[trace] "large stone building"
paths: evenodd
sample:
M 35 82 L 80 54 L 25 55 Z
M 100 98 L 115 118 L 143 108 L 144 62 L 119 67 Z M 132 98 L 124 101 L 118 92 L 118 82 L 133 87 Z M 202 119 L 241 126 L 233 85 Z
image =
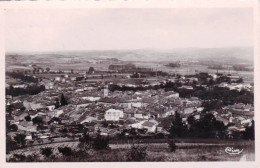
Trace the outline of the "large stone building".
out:
M 104 116 L 105 120 L 110 121 L 119 121 L 119 119 L 124 117 L 124 115 L 123 111 L 114 109 L 110 109 L 106 111 Z

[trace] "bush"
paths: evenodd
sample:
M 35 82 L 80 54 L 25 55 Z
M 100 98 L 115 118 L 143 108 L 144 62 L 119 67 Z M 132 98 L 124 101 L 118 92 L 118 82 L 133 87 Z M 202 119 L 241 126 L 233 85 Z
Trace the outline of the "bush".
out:
M 26 139 L 26 135 L 24 134 L 17 134 L 14 138 L 14 139 L 17 143 L 18 144 L 22 147 L 25 147 L 26 142 L 25 137 Z
M 98 135 L 96 139 L 95 138 L 93 146 L 95 150 L 98 150 L 109 149 L 109 138 L 107 137 L 103 137 L 100 135 Z
M 63 154 L 63 156 L 71 156 L 73 153 L 71 148 L 69 147 L 58 147 L 59 152 Z
M 34 125 L 36 124 L 41 125 L 39 124 L 43 124 L 43 119 L 41 117 L 38 116 L 34 118 L 33 117 L 32 121 Z
M 52 155 L 53 151 L 51 150 L 54 150 L 50 147 L 45 147 L 47 148 L 41 148 L 41 154 L 45 156 L 46 157 L 48 157 Z
M 81 148 L 79 149 L 85 151 L 91 149 L 92 147 L 92 145 L 91 140 L 92 140 L 89 135 L 89 134 L 85 132 L 81 138 L 79 138 L 79 142 L 80 142 L 78 146 L 78 148 Z
M 18 130 L 18 128 L 16 124 L 11 124 L 13 125 L 10 125 L 9 129 L 11 130 L 9 131 L 14 131 L 14 132 Z
M 11 162 L 22 162 L 26 160 L 26 156 L 22 154 L 14 154 L 13 157 L 12 157 L 8 160 Z
M 23 154 L 15 154 L 8 160 L 6 161 L 11 162 L 33 162 L 37 160 L 38 158 L 35 154 L 31 155 L 27 155 L 27 156 Z
M 30 115 L 26 115 L 28 116 L 25 116 L 25 120 L 28 122 L 32 120 L 31 119 Z
M 130 150 L 127 154 L 127 160 L 130 161 L 144 161 L 147 156 L 147 148 L 145 145 L 144 147 L 137 145 L 139 146 L 132 145 L 131 149 Z
M 172 152 L 173 152 L 177 149 L 177 145 L 174 143 L 177 141 L 171 140 L 168 142 L 169 147 L 171 151 Z
M 16 142 L 12 140 L 12 138 L 11 137 L 7 135 L 6 138 L 6 154 L 10 154 L 8 153 L 13 150 L 18 149 L 18 146 Z

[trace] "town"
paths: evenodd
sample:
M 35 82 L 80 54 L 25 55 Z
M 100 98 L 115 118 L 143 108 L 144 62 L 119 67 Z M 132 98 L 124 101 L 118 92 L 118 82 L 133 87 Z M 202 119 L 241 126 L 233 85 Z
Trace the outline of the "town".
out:
M 254 140 L 254 81 L 246 81 L 245 77 L 239 73 L 236 67 L 230 73 L 230 66 L 228 71 L 222 71 L 215 67 L 209 66 L 212 70 L 208 72 L 196 71 L 189 74 L 180 74 L 174 71 L 170 72 L 163 71 L 163 68 L 159 69 L 139 66 L 132 62 L 121 61 L 115 58 L 108 58 L 96 63 L 84 70 L 66 69 L 54 69 L 37 64 L 29 64 L 17 65 L 6 71 L 6 124 L 7 154 L 12 155 L 14 151 L 20 151 L 29 147 L 40 146 L 47 144 L 58 144 L 76 142 L 80 142 L 87 137 L 95 141 L 99 138 L 107 140 L 107 145 L 124 144 L 138 140 L 144 143 L 155 142 L 166 142 L 170 139 L 186 138 L 239 140 L 244 139 Z M 174 69 L 182 67 L 184 62 L 173 62 L 163 66 Z M 99 68 L 105 61 L 107 68 Z

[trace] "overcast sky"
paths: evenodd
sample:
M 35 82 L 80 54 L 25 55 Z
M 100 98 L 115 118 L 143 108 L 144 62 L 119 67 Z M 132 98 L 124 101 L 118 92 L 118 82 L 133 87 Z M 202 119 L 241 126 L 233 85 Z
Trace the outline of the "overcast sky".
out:
M 187 47 L 200 47 L 205 48 L 218 47 L 253 46 L 253 10 L 248 8 L 228 8 L 224 9 L 218 8 L 207 9 L 200 8 L 198 9 L 72 9 L 7 9 L 5 13 L 6 15 L 6 34 L 6 52 L 27 51 L 53 51 L 76 50 L 91 50 L 114 49 L 169 49 Z

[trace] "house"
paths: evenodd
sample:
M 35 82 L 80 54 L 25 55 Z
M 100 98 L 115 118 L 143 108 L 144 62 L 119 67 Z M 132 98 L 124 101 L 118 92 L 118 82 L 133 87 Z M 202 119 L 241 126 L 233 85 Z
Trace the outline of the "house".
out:
M 97 123 L 97 124 L 94 125 L 94 131 L 98 131 L 99 130 L 102 128 L 102 124 Z
M 110 109 L 106 111 L 104 116 L 105 120 L 110 121 L 119 121 L 119 119 L 124 117 L 124 115 L 123 111 L 114 109 Z
M 46 106 L 41 104 L 42 103 L 28 102 L 26 99 L 23 103 L 24 107 L 26 107 L 27 110 L 36 110 L 46 108 Z
M 219 116 L 215 119 L 217 119 L 217 121 L 223 122 L 223 123 L 226 127 L 229 123 L 229 119 Z
M 227 130 L 227 131 L 236 132 L 241 132 L 245 131 L 245 128 L 244 127 L 230 126 L 229 126 Z
M 198 112 L 202 112 L 204 109 L 204 107 L 199 107 L 195 110 Z
M 169 111 L 168 111 L 159 115 L 161 116 L 159 117 L 163 118 L 173 115 L 175 115 L 176 110 L 175 112 L 175 110 L 171 110 Z
M 190 90 L 193 90 L 193 87 L 192 86 L 184 85 L 180 87 L 179 88 Z
M 227 87 L 228 85 L 228 84 L 224 82 L 222 83 L 221 83 L 217 86 L 220 87 Z
M 94 97 L 89 96 L 85 97 L 80 97 L 84 100 L 93 101 L 97 101 L 101 99 L 101 97 Z
M 146 121 L 143 121 L 134 123 L 128 125 L 129 127 L 139 129 L 143 129 L 143 125 L 142 124 Z
M 143 128 L 147 129 L 147 132 L 154 133 L 156 132 L 157 124 L 153 122 L 147 121 L 145 121 L 142 125 Z
M 128 108 L 134 107 L 137 108 L 141 108 L 142 107 L 142 103 L 140 102 L 130 102 L 132 103 L 128 103 Z
M 55 77 L 55 81 L 58 82 L 62 81 L 61 80 L 61 77 Z
M 241 121 L 241 125 L 246 125 L 251 126 L 252 120 L 250 119 L 246 119 Z
M 188 108 L 185 108 L 184 110 L 184 114 L 190 114 L 194 112 L 196 110 L 192 107 Z
M 13 88 L 19 88 L 23 89 L 27 88 L 28 85 L 24 84 L 16 84 L 18 85 L 13 85 Z
M 58 117 L 65 112 L 62 110 L 54 110 L 53 112 L 53 116 L 51 117 Z
M 24 105 L 22 104 L 24 103 L 18 102 L 16 103 L 14 103 L 13 106 L 14 109 L 24 111 L 25 109 Z
M 232 76 L 228 76 L 231 80 L 232 81 L 236 81 L 241 78 L 239 77 L 241 76 L 236 76 L 234 75 Z
M 133 124 L 138 123 L 136 119 L 134 118 L 129 118 L 124 121 L 124 125 L 129 125 Z
M 91 116 L 87 116 L 86 118 L 81 120 L 80 123 L 80 124 L 89 123 L 93 121 L 96 121 L 98 119 L 96 118 Z
M 16 122 L 24 120 L 24 118 L 29 114 L 22 111 L 14 111 L 13 114 L 13 118 L 15 122 L 16 120 Z
M 157 132 L 162 132 L 163 128 L 163 126 L 160 122 L 157 126 Z
M 27 135 L 25 139 L 26 140 L 32 140 L 32 135 Z
M 37 132 L 37 125 L 33 125 L 30 124 L 26 125 L 18 125 L 18 130 L 22 131 L 31 132 Z
M 141 113 L 136 113 L 135 112 L 134 117 L 138 119 L 142 119 L 143 118 L 143 114 Z
M 170 95 L 165 98 L 179 98 L 179 93 L 174 93 Z
M 54 82 L 52 82 L 48 80 L 42 80 L 44 81 L 40 81 L 42 82 L 40 83 L 44 85 L 46 90 L 53 89 L 54 85 Z
M 47 106 L 47 107 L 49 111 L 53 111 L 55 109 L 55 105 L 51 105 Z
M 71 79 L 70 77 L 71 81 L 76 81 L 76 77 L 71 77 Z

